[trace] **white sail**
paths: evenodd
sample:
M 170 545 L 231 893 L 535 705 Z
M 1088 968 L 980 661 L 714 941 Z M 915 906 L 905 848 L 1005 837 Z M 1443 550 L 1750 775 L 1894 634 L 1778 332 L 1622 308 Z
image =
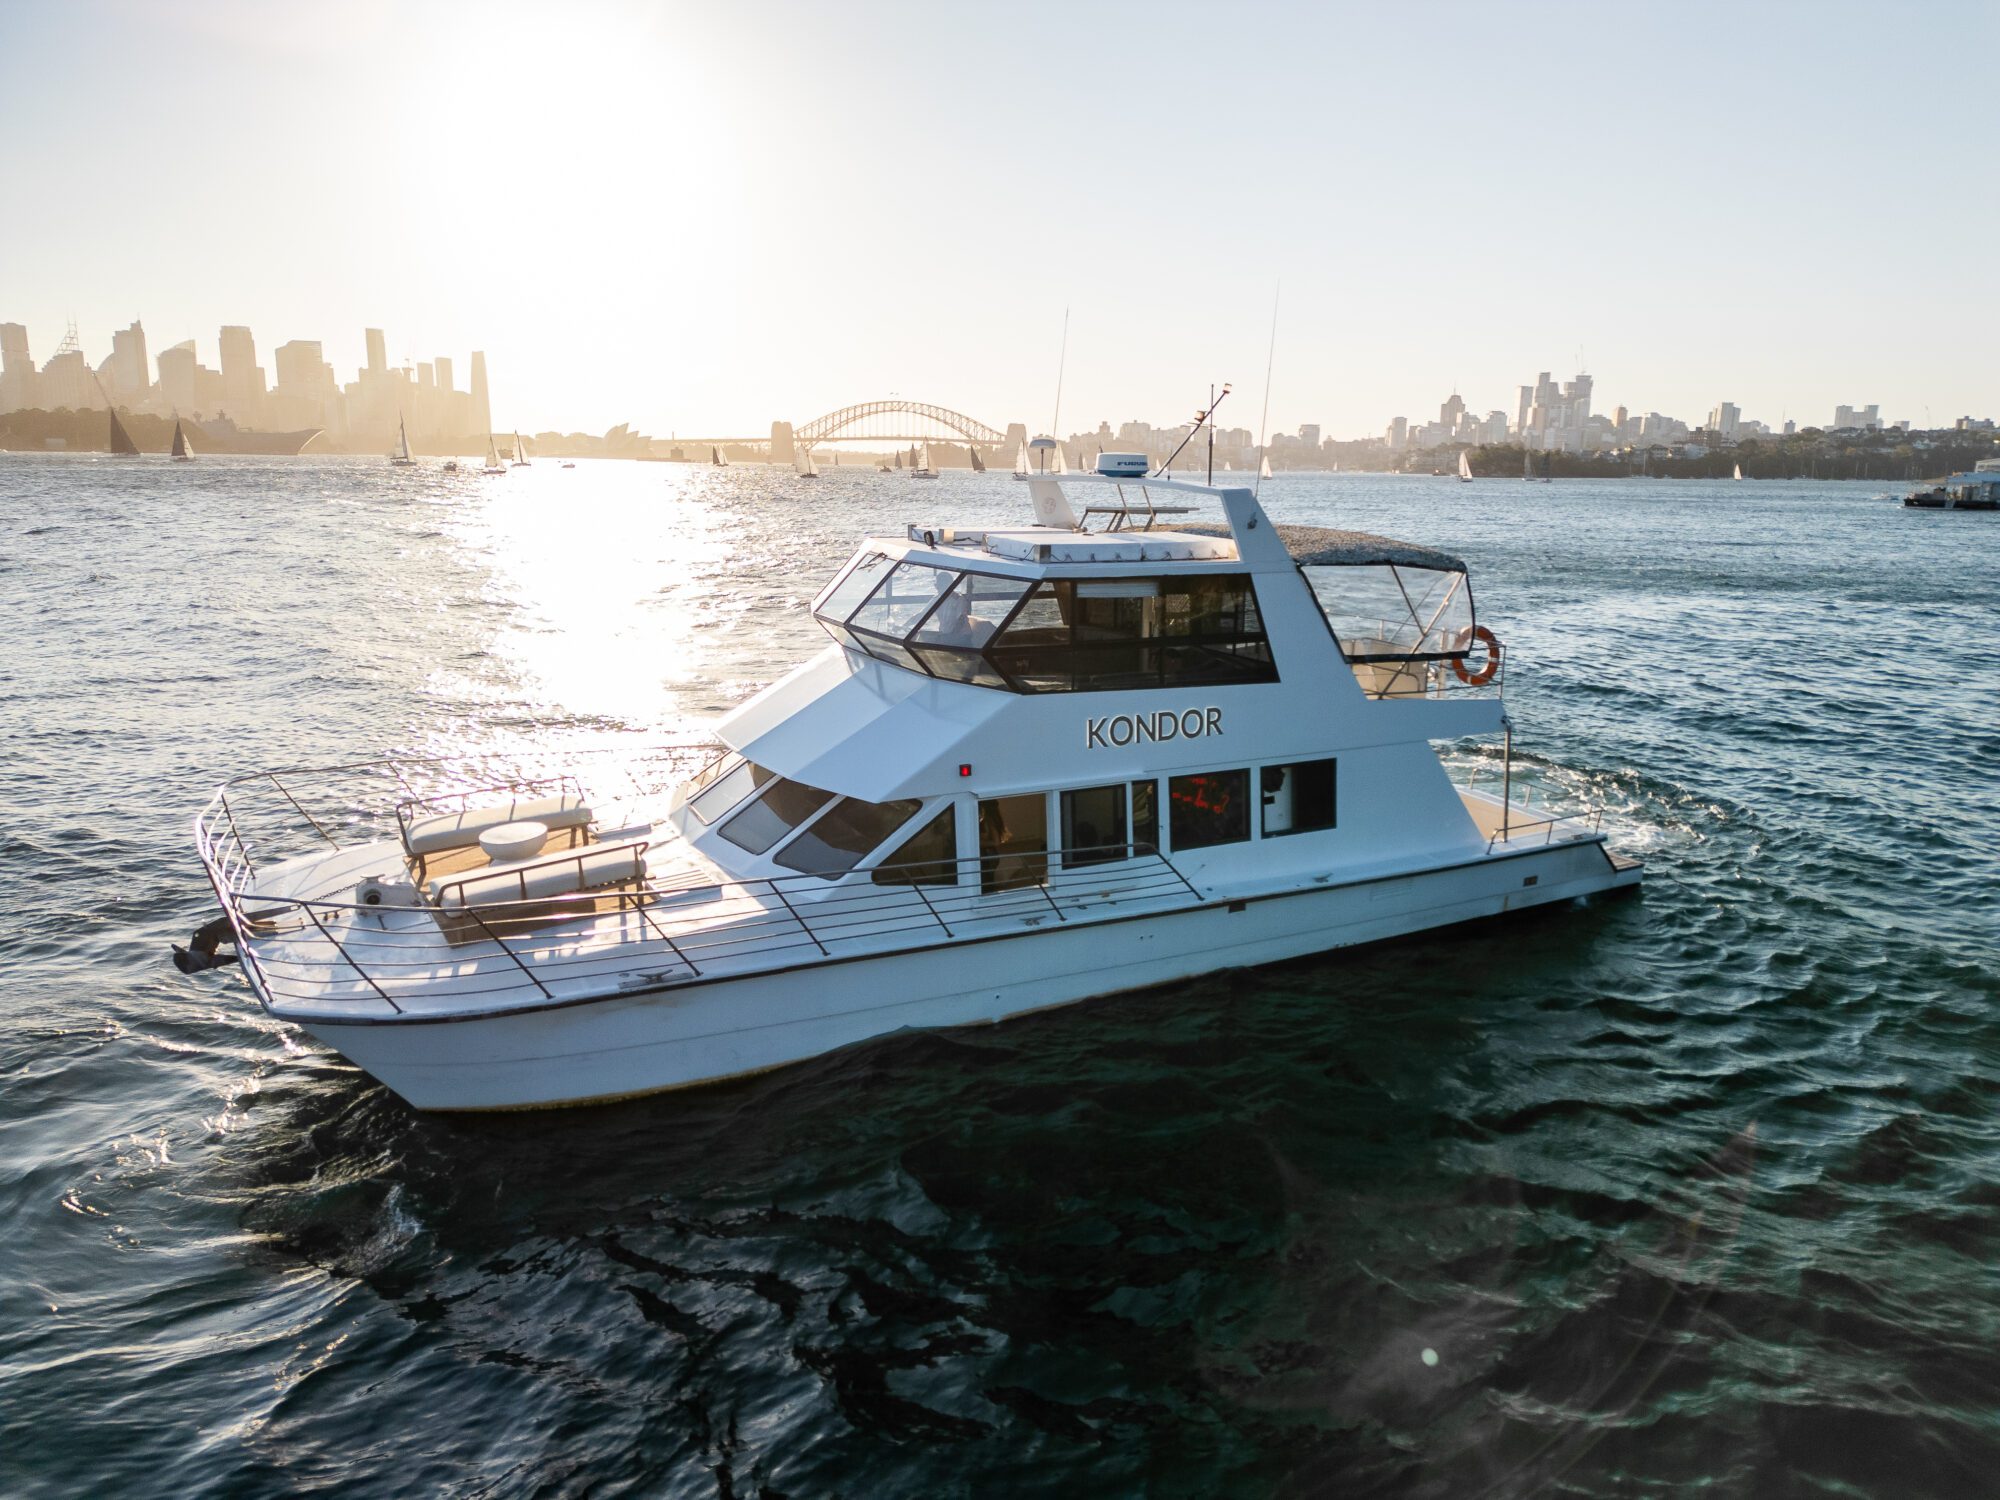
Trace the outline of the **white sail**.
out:
M 497 469 L 502 467 L 493 435 L 489 432 L 488 450 L 486 458 L 486 468 L 491 469 Z
M 1053 452 L 1052 472 L 1059 475 L 1068 473 L 1064 451 L 1058 443 Z
M 1025 478 L 1029 475 L 1029 463 L 1025 443 L 1017 449 L 1017 456 L 1013 471 L 1016 477 Z
M 513 434 L 514 442 L 514 466 L 530 466 L 525 445 L 517 429 Z
M 1267 480 L 1272 478 L 1272 471 L 1267 454 L 1261 459 L 1259 471 L 1259 480 Z
M 1740 481 L 1743 479 L 1743 475 L 1740 463 L 1734 466 L 1733 480 Z
M 818 477 L 818 472 L 809 448 L 798 445 L 795 449 L 795 467 L 799 477 Z
M 392 462 L 401 464 L 411 462 L 411 455 L 407 437 L 406 425 L 399 415 L 399 434 L 396 448 L 391 455 Z
M 1459 457 L 1459 477 L 1461 481 L 1471 481 L 1473 477 L 1469 461 L 1469 450 L 1461 450 Z

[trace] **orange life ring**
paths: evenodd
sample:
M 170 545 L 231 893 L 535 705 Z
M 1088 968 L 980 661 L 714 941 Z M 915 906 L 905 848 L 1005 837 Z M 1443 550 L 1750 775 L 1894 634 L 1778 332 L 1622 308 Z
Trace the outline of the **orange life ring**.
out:
M 1483 685 L 1491 681 L 1499 670 L 1502 652 L 1501 644 L 1486 626 L 1468 627 L 1458 635 L 1454 648 L 1458 654 L 1451 658 L 1452 669 L 1462 683 L 1474 686 Z M 1467 672 L 1464 654 L 1475 641 L 1483 645 L 1487 653 L 1485 663 L 1477 673 Z

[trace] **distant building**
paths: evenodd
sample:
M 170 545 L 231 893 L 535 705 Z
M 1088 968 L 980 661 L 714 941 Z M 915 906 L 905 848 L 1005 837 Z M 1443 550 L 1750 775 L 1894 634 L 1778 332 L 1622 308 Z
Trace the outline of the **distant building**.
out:
M 1734 403 L 1720 402 L 1712 409 L 1707 427 L 1726 443 L 1736 437 L 1740 421 L 1740 410 Z
M 384 330 L 371 328 L 364 330 L 367 354 L 366 372 L 371 375 L 385 376 L 388 371 Z
M 191 415 L 196 411 L 198 362 L 193 340 L 185 340 L 164 350 L 156 358 L 161 398 L 173 412 Z
M 1385 444 L 1391 452 L 1400 452 L 1408 446 L 1408 420 L 1404 417 L 1398 416 L 1391 421 L 1385 433 Z
M 109 364 L 109 388 L 116 399 L 135 403 L 144 399 L 150 391 L 152 383 L 149 371 L 146 340 L 142 324 L 136 319 L 127 329 L 114 331 L 112 338 L 113 348 Z
M 222 398 L 227 410 L 240 425 L 251 426 L 259 413 L 266 386 L 264 371 L 256 365 L 254 339 L 248 326 L 228 325 L 221 328 L 219 337 Z
M 1880 429 L 1879 405 L 1871 404 L 1860 408 L 1842 405 L 1836 407 L 1832 425 L 1834 430 L 1857 429 Z
M 492 432 L 492 421 L 486 364 L 483 351 L 474 351 L 471 356 L 470 390 L 472 401 L 472 415 L 477 425 L 475 430 L 482 434 Z
M 31 358 L 27 330 L 23 324 L 0 323 L 0 413 L 32 408 L 38 404 L 38 373 Z

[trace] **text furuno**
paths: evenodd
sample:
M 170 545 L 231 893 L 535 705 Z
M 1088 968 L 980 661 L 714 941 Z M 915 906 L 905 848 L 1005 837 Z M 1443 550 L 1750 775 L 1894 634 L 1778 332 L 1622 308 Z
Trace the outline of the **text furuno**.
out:
M 1086 720 L 1086 748 L 1121 747 L 1136 743 L 1213 736 L 1222 733 L 1222 711 L 1218 706 L 1135 715 L 1119 715 Z

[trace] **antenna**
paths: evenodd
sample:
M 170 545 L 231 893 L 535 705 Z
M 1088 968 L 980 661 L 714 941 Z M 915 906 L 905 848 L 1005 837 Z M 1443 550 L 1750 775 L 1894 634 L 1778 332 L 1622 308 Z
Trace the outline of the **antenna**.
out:
M 1274 287 L 1273 312 L 1269 346 L 1263 407 L 1260 417 L 1258 448 L 1259 464 L 1253 494 L 1260 493 L 1268 419 L 1268 406 L 1275 353 L 1275 340 L 1281 283 Z
M 1070 309 L 1067 304 L 1065 309 L 1054 413 L 1052 417 L 1050 436 L 1060 442 L 1059 417 L 1066 358 L 1067 333 L 1069 324 Z

